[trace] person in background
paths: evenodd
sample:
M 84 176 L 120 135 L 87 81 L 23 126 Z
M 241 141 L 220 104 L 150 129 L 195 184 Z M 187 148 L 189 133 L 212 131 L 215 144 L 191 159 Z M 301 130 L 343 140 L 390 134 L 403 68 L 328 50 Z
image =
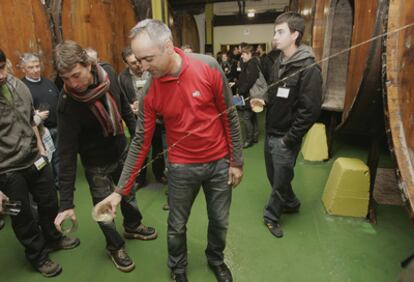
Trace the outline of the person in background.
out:
M 137 60 L 130 47 L 126 47 L 122 53 L 122 57 L 126 65 L 126 67 L 121 73 L 118 78 L 120 89 L 128 99 L 131 108 L 135 115 L 138 115 L 139 107 L 139 100 L 144 93 L 144 86 L 150 77 L 149 73 L 142 70 L 142 66 Z M 158 117 L 155 131 L 151 141 L 152 147 L 152 170 L 155 177 L 156 181 L 165 185 L 167 183 L 167 179 L 164 174 L 165 170 L 165 166 L 164 157 L 161 153 L 163 152 L 163 146 L 162 135 L 164 131 L 164 127 L 161 119 Z M 141 171 L 136 180 L 139 188 L 147 186 L 147 170 L 145 166 Z M 145 162 L 146 164 L 148 161 L 148 157 Z
M 55 151 L 49 150 L 47 154 L 51 154 L 51 161 L 55 183 L 55 187 L 58 188 L 59 166 L 59 157 L 56 151 L 58 135 L 57 124 L 57 107 L 59 92 L 57 88 L 53 82 L 42 75 L 42 64 L 39 56 L 32 53 L 26 53 L 21 57 L 20 66 L 25 76 L 21 79 L 29 89 L 32 96 L 35 110 L 35 121 L 36 125 L 42 124 L 49 133 L 42 134 L 42 139 L 49 139 L 46 137 L 50 134 L 51 139 L 53 146 L 49 147 L 55 149 Z
M 253 56 L 253 46 L 248 45 L 242 48 L 242 53 L 241 58 L 243 61 L 243 65 L 242 70 L 240 74 L 238 82 L 236 84 L 239 94 L 239 95 L 243 96 L 245 100 L 249 100 L 250 96 L 249 92 L 259 76 L 260 69 L 260 65 L 259 61 L 257 57 Z M 242 117 L 242 120 L 245 125 L 245 129 L 246 134 L 244 143 L 243 148 L 249 148 L 254 144 L 258 142 L 259 132 L 257 117 L 257 113 L 253 112 L 249 103 L 245 103 L 247 105 L 239 107 L 239 111 Z
M 186 45 L 181 46 L 181 50 L 185 53 L 193 53 L 193 50 L 190 45 L 186 44 Z

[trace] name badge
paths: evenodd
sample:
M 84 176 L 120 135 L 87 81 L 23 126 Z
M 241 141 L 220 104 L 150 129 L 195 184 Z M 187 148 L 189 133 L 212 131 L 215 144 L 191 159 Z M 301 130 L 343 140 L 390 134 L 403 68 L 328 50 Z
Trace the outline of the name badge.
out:
M 145 85 L 146 81 L 147 80 L 137 80 L 136 83 L 136 87 L 141 88 Z
M 43 157 L 39 158 L 37 161 L 36 160 L 34 164 L 37 170 L 40 171 L 43 167 L 47 166 L 45 165 L 47 164 L 45 159 L 43 158 L 45 157 Z
M 279 87 L 277 92 L 276 96 L 281 98 L 285 98 L 285 99 L 289 97 L 289 95 L 290 89 L 288 88 L 283 87 Z

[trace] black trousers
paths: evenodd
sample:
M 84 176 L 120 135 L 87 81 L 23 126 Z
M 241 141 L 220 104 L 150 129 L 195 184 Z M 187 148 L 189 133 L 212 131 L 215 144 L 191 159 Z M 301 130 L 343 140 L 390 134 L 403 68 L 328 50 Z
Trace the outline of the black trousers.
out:
M 124 158 L 122 158 L 116 163 L 95 167 L 85 167 L 85 175 L 88 182 L 92 197 L 93 205 L 95 205 L 107 197 L 113 192 L 122 172 L 124 162 Z M 141 224 L 142 216 L 137 204 L 135 194 L 135 188 L 133 188 L 128 196 L 123 196 L 120 205 L 123 218 L 123 225 L 125 229 L 134 230 Z M 109 250 L 118 250 L 123 247 L 125 243 L 121 236 L 116 229 L 115 222 L 113 221 L 110 223 L 97 222 L 104 235 L 106 240 L 106 248 Z
M 39 171 L 33 165 L 28 168 L 7 173 L 0 175 L 0 188 L 7 197 L 12 201 L 21 201 L 22 205 L 20 213 L 15 216 L 11 216 L 12 227 L 17 238 L 25 249 L 26 258 L 34 265 L 38 265 L 42 263 L 48 258 L 48 254 L 45 249 L 46 243 L 59 240 L 62 236 L 56 229 L 54 225 L 54 220 L 58 211 L 58 200 L 50 165 L 48 164 Z M 31 204 L 29 198 L 30 192 L 38 206 L 38 220 L 37 222 L 32 212 Z

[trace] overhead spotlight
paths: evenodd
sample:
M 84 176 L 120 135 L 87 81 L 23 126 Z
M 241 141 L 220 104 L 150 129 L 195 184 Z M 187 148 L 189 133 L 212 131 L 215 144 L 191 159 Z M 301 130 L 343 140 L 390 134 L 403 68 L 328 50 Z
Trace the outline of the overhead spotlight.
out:
M 249 10 L 251 11 L 248 11 L 247 15 L 250 19 L 251 18 L 255 17 L 255 11 L 254 10 Z

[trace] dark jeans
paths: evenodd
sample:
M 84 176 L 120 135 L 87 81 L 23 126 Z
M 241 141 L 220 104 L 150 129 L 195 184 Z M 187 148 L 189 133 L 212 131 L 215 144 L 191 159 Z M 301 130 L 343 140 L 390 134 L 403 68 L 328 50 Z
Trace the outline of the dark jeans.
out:
M 301 144 L 299 144 L 292 148 L 288 148 L 282 141 L 282 137 L 266 136 L 264 152 L 265 154 L 265 160 L 267 175 L 270 183 L 272 187 L 272 191 L 268 202 L 264 211 L 264 222 L 276 223 L 280 221 L 281 214 L 284 207 L 296 207 L 301 204 L 292 189 L 291 182 L 294 176 L 294 168 Z
M 241 117 L 242 120 L 245 126 L 246 131 L 245 142 L 251 143 L 254 142 L 258 142 L 259 130 L 257 116 L 258 115 L 249 108 L 245 107 L 245 108 L 239 110 Z
M 0 175 L 0 189 L 12 201 L 21 201 L 22 205 L 20 213 L 15 216 L 10 216 L 12 223 L 12 227 L 17 238 L 24 247 L 26 256 L 29 261 L 36 266 L 42 263 L 49 256 L 45 249 L 46 242 L 51 242 L 59 240 L 62 236 L 55 228 L 54 221 L 58 211 L 58 206 L 57 193 L 55 189 L 50 166 L 47 165 L 39 171 L 33 165 L 28 168 L 7 173 Z M 38 207 L 38 221 L 34 218 L 29 197 L 30 192 Z
M 155 129 L 154 134 L 152 140 L 152 160 L 155 160 L 152 164 L 152 169 L 154 177 L 158 180 L 164 176 L 165 164 L 163 155 L 159 155 L 163 150 L 163 144 L 162 137 L 164 125 L 157 123 Z M 147 169 L 145 166 L 137 177 L 137 183 L 142 183 L 146 182 L 146 175 Z M 144 165 L 148 164 L 148 158 L 146 158 Z
M 55 151 L 52 156 L 51 164 L 53 172 L 54 182 L 56 187 L 58 188 L 58 184 L 59 166 L 58 142 L 58 134 L 57 127 L 53 128 L 48 128 L 49 131 L 51 136 L 56 150 Z
M 124 162 L 122 158 L 118 163 L 99 167 L 85 167 L 85 175 L 89 185 L 93 203 L 94 206 L 113 192 L 121 174 Z M 123 217 L 123 225 L 125 229 L 130 229 L 132 230 L 138 227 L 141 223 L 142 219 L 142 215 L 137 205 L 135 195 L 135 189 L 133 188 L 129 196 L 124 196 L 121 201 L 121 210 Z M 121 236 L 116 229 L 114 221 L 110 224 L 99 222 L 99 225 L 105 237 L 108 250 L 117 250 L 123 247 L 125 243 Z
M 168 191 L 169 195 L 168 200 L 170 208 L 168 219 L 168 266 L 176 273 L 181 273 L 185 271 L 187 264 L 186 224 L 190 214 L 193 203 L 202 185 L 206 200 L 209 223 L 208 228 L 208 243 L 205 252 L 208 260 L 210 264 L 218 265 L 223 263 L 224 256 L 223 252 L 225 248 L 229 213 L 232 195 L 232 188 L 227 184 L 229 164 L 227 159 L 224 158 L 219 160 L 208 163 L 198 164 L 177 164 L 169 163 L 168 168 Z

